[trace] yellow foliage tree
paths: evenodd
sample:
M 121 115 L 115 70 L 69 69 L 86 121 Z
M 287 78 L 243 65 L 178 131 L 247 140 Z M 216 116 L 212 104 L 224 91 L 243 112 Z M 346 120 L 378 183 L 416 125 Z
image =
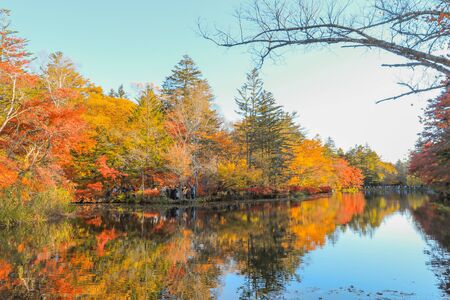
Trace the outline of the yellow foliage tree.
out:
M 329 185 L 333 177 L 334 170 L 333 167 L 332 159 L 326 156 L 326 151 L 320 141 L 316 140 L 311 140 L 305 139 L 299 144 L 293 147 L 293 153 L 294 157 L 289 165 L 289 169 L 293 175 L 288 183 L 291 185 L 297 185 L 305 187 L 312 187 L 325 186 Z
M 260 169 L 250 168 L 247 167 L 246 159 L 242 159 L 236 162 L 219 162 L 217 169 L 217 175 L 220 187 L 220 188 L 224 189 L 235 188 L 245 188 L 256 184 L 260 182 L 262 178 L 262 172 Z

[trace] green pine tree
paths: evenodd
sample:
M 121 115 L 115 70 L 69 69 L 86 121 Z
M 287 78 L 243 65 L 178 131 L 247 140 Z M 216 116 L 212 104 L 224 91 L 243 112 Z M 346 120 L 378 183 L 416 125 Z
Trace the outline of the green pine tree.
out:
M 264 90 L 262 81 L 259 76 L 258 72 L 255 68 L 247 76 L 247 81 L 238 91 L 239 95 L 235 100 L 238 107 L 237 113 L 242 117 L 242 121 L 237 125 L 236 134 L 238 141 L 243 147 L 248 167 L 255 167 L 261 169 L 266 183 L 276 185 L 284 181 L 288 175 L 287 170 L 288 163 L 292 156 L 290 148 L 302 138 L 299 127 L 295 123 L 295 114 L 286 113 L 281 106 L 277 104 L 273 94 Z
M 239 96 L 234 99 L 238 107 L 237 113 L 243 118 L 239 128 L 242 133 L 242 137 L 239 142 L 243 144 L 245 149 L 247 165 L 249 168 L 253 166 L 254 162 L 254 155 L 256 144 L 257 134 L 257 121 L 256 123 L 257 107 L 258 103 L 262 97 L 263 93 L 263 83 L 259 76 L 257 69 L 253 69 L 247 76 L 247 81 L 238 91 Z
M 164 101 L 164 105 L 166 109 L 170 109 L 179 102 L 190 95 L 197 86 L 202 83 L 206 83 L 207 84 L 206 80 L 202 79 L 202 74 L 190 56 L 184 55 L 180 62 L 176 65 L 172 71 L 172 74 L 167 77 L 166 78 L 163 84 L 163 94 L 166 96 Z
M 123 84 L 121 84 L 118 88 L 116 95 L 118 99 L 119 98 L 126 99 L 127 97 L 127 95 L 124 89 Z

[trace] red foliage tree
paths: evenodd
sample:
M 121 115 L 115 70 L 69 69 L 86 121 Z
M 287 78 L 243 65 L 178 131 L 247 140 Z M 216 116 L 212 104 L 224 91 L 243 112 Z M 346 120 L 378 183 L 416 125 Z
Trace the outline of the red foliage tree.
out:
M 448 88 L 447 91 L 435 99 L 429 101 L 429 104 L 425 112 L 425 118 L 423 119 L 424 129 L 420 136 L 416 151 L 411 154 L 410 168 L 410 172 L 416 175 L 425 183 L 443 187 L 448 190 L 450 179 L 449 165 L 450 161 L 450 96 Z
M 72 151 L 76 151 L 80 144 L 88 137 L 82 132 L 85 127 L 84 122 L 81 118 L 81 111 L 75 107 L 70 106 L 56 107 L 44 94 L 40 94 L 36 99 L 29 100 L 23 105 L 24 109 L 23 113 L 11 120 L 5 128 L 4 133 L 7 137 L 4 141 L 3 146 L 8 149 L 9 158 L 17 162 L 21 177 L 29 174 L 33 174 L 34 179 L 41 181 L 44 184 L 54 184 L 63 182 L 65 178 L 64 173 L 64 168 L 70 165 L 72 161 Z
M 108 179 L 114 180 L 119 176 L 126 175 L 115 169 L 108 166 L 107 163 L 107 158 L 104 154 L 98 158 L 97 162 L 97 166 L 98 170 L 103 177 L 103 178 Z
M 68 89 L 58 90 L 59 96 L 68 100 L 64 106 L 56 106 L 52 99 L 52 93 L 45 88 L 41 78 L 37 75 L 29 73 L 28 68 L 30 55 L 26 50 L 26 40 L 16 37 L 14 31 L 8 29 L 9 22 L 4 20 L 10 13 L 6 10 L 0 10 L 0 17 L 6 25 L 0 26 L 0 161 L 0 187 L 4 188 L 17 182 L 25 183 L 30 186 L 44 188 L 49 185 L 62 184 L 67 183 L 64 169 L 72 163 L 72 151 L 77 151 L 81 142 L 88 137 L 84 134 L 85 124 L 81 117 L 81 109 L 69 101 L 77 96 L 77 91 Z

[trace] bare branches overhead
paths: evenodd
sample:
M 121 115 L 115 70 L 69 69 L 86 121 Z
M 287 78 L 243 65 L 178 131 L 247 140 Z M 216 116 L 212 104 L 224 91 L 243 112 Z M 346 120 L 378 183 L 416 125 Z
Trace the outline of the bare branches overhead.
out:
M 254 0 L 236 12 L 236 25 L 234 29 L 227 31 L 221 29 L 207 30 L 199 22 L 199 29 L 203 37 L 225 47 L 247 46 L 256 56 L 261 64 L 269 57 L 275 56 L 280 48 L 296 46 L 309 47 L 321 47 L 336 44 L 346 47 L 355 47 L 378 48 L 402 57 L 408 60 L 403 64 L 390 64 L 389 67 L 404 67 L 413 68 L 422 67 L 434 70 L 438 73 L 441 81 L 447 79 L 450 74 L 450 62 L 448 52 L 450 28 L 449 0 L 373 0 L 370 5 L 361 7 L 357 1 L 285 0 Z

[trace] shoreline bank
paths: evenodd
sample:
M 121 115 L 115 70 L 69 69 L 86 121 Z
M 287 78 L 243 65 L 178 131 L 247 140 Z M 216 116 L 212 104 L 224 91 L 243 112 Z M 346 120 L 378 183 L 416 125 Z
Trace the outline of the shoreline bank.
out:
M 128 202 L 75 202 L 71 204 L 77 207 L 89 206 L 120 207 L 171 207 L 175 206 L 188 207 L 202 207 L 226 205 L 246 203 L 253 203 L 274 202 L 281 201 L 279 202 L 294 201 L 307 201 L 315 199 L 332 195 L 332 193 L 322 193 L 320 194 L 310 195 L 302 197 L 291 197 L 269 198 L 260 198 L 254 199 L 250 198 L 240 199 L 206 200 L 201 198 L 194 200 L 185 200 L 181 201 L 177 200 L 170 200 L 150 202 L 140 202 L 136 203 Z

